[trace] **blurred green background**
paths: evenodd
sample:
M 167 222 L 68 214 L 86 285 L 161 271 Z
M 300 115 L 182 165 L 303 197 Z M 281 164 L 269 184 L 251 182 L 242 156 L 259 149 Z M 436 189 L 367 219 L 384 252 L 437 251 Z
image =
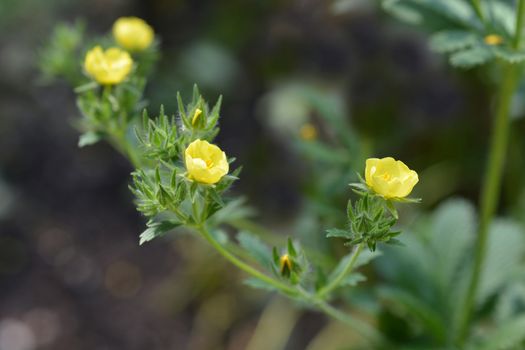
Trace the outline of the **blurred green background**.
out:
M 78 116 L 73 91 L 63 82 L 43 84 L 36 65 L 38 53 L 57 23 L 84 19 L 88 32 L 106 33 L 117 17 L 135 15 L 148 21 L 161 39 L 162 59 L 146 91 L 151 112 L 163 104 L 168 112 L 174 112 L 176 90 L 188 97 L 195 82 L 210 101 L 224 94 L 220 135 L 217 142 L 245 168 L 234 192 L 245 195 L 258 213 L 257 220 L 284 234 L 294 233 L 305 207 L 312 203 L 312 174 L 321 177 L 330 170 L 310 161 L 308 150 L 295 148 L 302 124 L 310 122 L 317 126 L 320 139 L 329 139 L 331 131 L 298 91 L 325 101 L 343 115 L 359 137 L 366 156 L 395 156 L 420 173 L 416 196 L 424 198 L 424 208 L 432 208 L 451 193 L 476 200 L 485 158 L 492 103 L 490 93 L 490 72 L 482 70 L 452 71 L 443 58 L 429 52 L 424 35 L 387 17 L 372 1 L 323 1 L 319 0 L 275 1 L 250 0 L 200 1 L 137 1 L 115 0 L 74 1 L 0 0 L 0 350 L 81 349 L 273 349 L 264 341 L 281 343 L 286 349 L 331 349 L 352 341 L 352 335 L 317 313 L 296 311 L 289 303 L 242 285 L 242 275 L 197 240 L 179 234 L 138 247 L 138 234 L 144 230 L 144 219 L 135 211 L 128 185 L 131 168 L 125 159 L 104 143 L 82 149 L 77 148 L 78 133 L 71 124 Z M 525 126 L 521 119 L 514 124 L 502 209 L 517 207 L 524 182 L 515 169 L 523 169 L 523 140 L 517 137 Z M 341 197 L 341 211 L 350 193 L 347 187 L 336 189 Z

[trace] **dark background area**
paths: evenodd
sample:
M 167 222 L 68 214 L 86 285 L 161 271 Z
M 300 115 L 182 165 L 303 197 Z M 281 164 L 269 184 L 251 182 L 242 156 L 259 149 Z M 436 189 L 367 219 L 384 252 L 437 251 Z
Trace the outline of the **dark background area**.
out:
M 452 192 L 476 200 L 488 134 L 491 103 L 486 72 L 476 70 L 465 72 L 450 71 L 443 58 L 428 51 L 424 35 L 398 24 L 366 1 L 354 9 L 343 11 L 344 1 L 170 1 L 162 0 L 31 1 L 0 0 L 0 350 L 61 349 L 245 349 L 269 296 L 241 285 L 239 273 L 200 243 L 181 234 L 138 247 L 138 234 L 144 230 L 144 219 L 136 212 L 127 186 L 131 169 L 127 161 L 105 143 L 79 150 L 72 121 L 78 118 L 74 94 L 66 84 L 40 85 L 36 61 L 38 51 L 58 22 L 84 18 L 89 32 L 106 33 L 116 18 L 133 14 L 151 23 L 161 40 L 162 60 L 146 91 L 153 112 L 163 103 L 168 111 L 175 111 L 175 94 L 178 89 L 187 97 L 195 81 L 210 101 L 224 94 L 219 144 L 245 168 L 235 192 L 245 195 L 260 214 L 258 220 L 286 227 L 303 203 L 301 183 L 309 177 L 303 161 L 290 146 L 288 140 L 273 132 L 259 107 L 262 98 L 280 82 L 291 80 L 313 80 L 337 87 L 347 105 L 352 126 L 372 144 L 375 156 L 394 155 L 422 172 L 421 192 L 429 198 L 425 205 L 431 206 Z M 327 320 L 315 313 L 305 313 L 295 328 L 286 349 L 303 349 Z M 521 140 L 513 140 L 515 167 L 520 166 Z M 519 199 L 517 191 L 507 191 L 505 202 L 511 204 Z M 506 188 L 519 188 L 522 180 L 510 176 Z M 424 183 L 427 168 L 432 180 Z M 524 128 L 520 120 L 515 129 Z

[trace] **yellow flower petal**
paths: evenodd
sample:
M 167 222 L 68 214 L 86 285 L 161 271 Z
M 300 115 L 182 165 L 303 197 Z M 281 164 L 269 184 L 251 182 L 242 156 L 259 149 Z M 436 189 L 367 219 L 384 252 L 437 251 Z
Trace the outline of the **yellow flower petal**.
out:
M 366 184 L 376 193 L 386 198 L 403 198 L 409 195 L 419 180 L 416 172 L 410 169 L 402 162 L 390 157 L 380 159 L 376 158 L 370 158 L 366 160 L 365 178 Z
M 133 61 L 131 57 L 127 52 L 117 48 L 110 48 L 105 51 L 99 46 L 97 46 L 87 52 L 84 63 L 84 68 L 87 73 L 99 83 L 105 85 L 109 85 L 121 83 L 130 73 L 133 65 Z
M 188 174 L 189 177 L 195 181 L 207 184 L 216 184 L 222 177 L 228 173 L 229 169 L 229 165 L 225 153 L 218 147 L 203 140 L 198 139 L 192 142 L 185 150 L 185 163 Z
M 119 45 L 131 51 L 140 51 L 149 47 L 153 41 L 154 37 L 154 30 L 143 20 L 136 17 L 121 17 L 114 23 L 112 31 L 115 39 Z

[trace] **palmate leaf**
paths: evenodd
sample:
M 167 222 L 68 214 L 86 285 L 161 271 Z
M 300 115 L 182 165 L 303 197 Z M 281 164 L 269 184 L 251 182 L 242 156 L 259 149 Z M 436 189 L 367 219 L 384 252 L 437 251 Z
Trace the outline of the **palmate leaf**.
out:
M 172 220 L 166 220 L 158 222 L 151 221 L 147 223 L 148 228 L 140 235 L 140 240 L 139 244 L 141 245 L 144 243 L 152 240 L 163 235 L 169 231 L 177 227 L 182 225 L 182 223 Z
M 508 62 L 508 63 L 515 64 L 525 61 L 525 51 L 514 51 L 506 47 L 494 47 L 493 50 L 494 54 L 499 58 Z
M 473 28 L 482 28 L 481 24 L 469 3 L 463 0 L 442 0 L 438 1 L 434 0 L 383 0 L 382 3 L 384 9 L 401 20 L 414 25 L 421 25 L 430 20 L 440 19 L 455 23 L 457 25 Z
M 451 64 L 456 67 L 463 68 L 470 68 L 484 64 L 492 60 L 496 57 L 494 51 L 488 47 L 483 45 L 478 45 L 472 47 L 465 50 L 459 51 L 451 55 L 449 60 Z
M 430 41 L 430 45 L 431 49 L 439 53 L 447 53 L 463 49 L 464 49 L 477 43 L 477 36 L 471 32 L 467 31 L 459 30 L 448 30 L 439 32 L 431 36 Z

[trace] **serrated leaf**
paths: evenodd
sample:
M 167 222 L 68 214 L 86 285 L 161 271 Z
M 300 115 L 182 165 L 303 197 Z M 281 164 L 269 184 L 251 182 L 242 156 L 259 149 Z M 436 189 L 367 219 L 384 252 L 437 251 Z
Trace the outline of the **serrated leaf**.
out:
M 256 289 L 260 289 L 268 291 L 275 291 L 276 289 L 274 286 L 257 278 L 253 277 L 251 277 L 243 281 L 243 283 L 246 284 L 246 285 Z
M 237 236 L 237 239 L 241 247 L 242 247 L 262 266 L 266 268 L 270 268 L 272 261 L 272 254 L 270 249 L 256 236 L 252 234 L 245 231 L 241 231 Z
M 473 45 L 477 42 L 477 36 L 471 32 L 459 30 L 448 30 L 446 31 L 439 32 L 431 36 L 430 41 L 430 45 L 431 49 L 437 52 L 442 53 L 446 53 L 463 49 Z
M 523 51 L 516 51 L 509 49 L 511 48 L 503 47 L 494 47 L 493 51 L 497 57 L 512 64 L 516 64 L 525 61 L 525 52 Z
M 163 235 L 169 231 L 177 227 L 182 225 L 182 223 L 172 220 L 165 220 L 158 222 L 149 222 L 148 227 L 140 236 L 140 240 L 139 244 L 141 245 L 144 243 L 152 240 Z
M 78 147 L 82 148 L 86 146 L 95 144 L 103 138 L 103 136 L 101 133 L 89 131 L 81 135 L 78 142 Z
M 450 56 L 450 63 L 454 66 L 467 69 L 484 64 L 495 58 L 495 56 L 492 50 L 487 47 L 479 45 L 481 46 L 475 46 L 455 53 Z

